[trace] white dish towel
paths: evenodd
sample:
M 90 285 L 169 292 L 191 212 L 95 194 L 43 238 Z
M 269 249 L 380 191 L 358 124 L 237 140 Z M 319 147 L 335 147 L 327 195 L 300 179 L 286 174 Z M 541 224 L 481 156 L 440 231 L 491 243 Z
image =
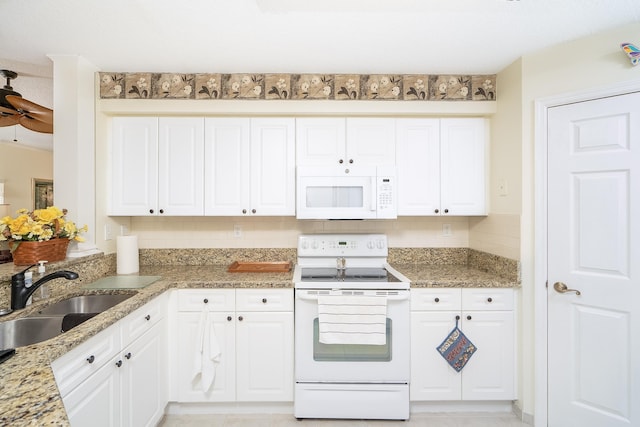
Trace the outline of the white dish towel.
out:
M 325 344 L 351 344 L 386 345 L 386 324 L 387 302 L 386 297 L 347 295 L 318 295 L 319 342 Z
M 221 357 L 221 349 L 211 321 L 209 309 L 205 306 L 201 314 L 196 336 L 196 341 L 193 376 L 193 381 L 200 382 L 203 391 L 208 391 L 211 387 L 215 379 L 216 369 Z

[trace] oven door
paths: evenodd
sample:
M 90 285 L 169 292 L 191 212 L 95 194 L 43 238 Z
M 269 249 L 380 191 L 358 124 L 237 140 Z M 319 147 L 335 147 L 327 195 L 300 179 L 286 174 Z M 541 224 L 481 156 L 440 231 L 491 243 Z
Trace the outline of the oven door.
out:
M 410 292 L 406 290 L 391 290 L 387 291 L 373 290 L 329 290 L 295 289 L 295 374 L 297 382 L 330 383 L 408 383 L 410 375 Z M 345 293 L 363 296 L 376 296 L 385 295 L 387 299 L 386 345 L 323 344 L 319 342 L 318 295 Z

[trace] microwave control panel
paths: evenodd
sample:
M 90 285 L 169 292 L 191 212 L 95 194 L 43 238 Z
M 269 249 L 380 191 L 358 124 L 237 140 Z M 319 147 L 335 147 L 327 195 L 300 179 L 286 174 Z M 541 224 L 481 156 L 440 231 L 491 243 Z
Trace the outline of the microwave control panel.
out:
M 397 213 L 395 197 L 395 176 L 391 175 L 379 175 L 377 177 L 377 218 L 397 218 Z

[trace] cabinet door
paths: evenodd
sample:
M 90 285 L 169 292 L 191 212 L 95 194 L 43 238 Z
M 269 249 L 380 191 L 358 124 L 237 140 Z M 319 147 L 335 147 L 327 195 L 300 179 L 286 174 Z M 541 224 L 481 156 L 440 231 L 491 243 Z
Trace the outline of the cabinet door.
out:
M 71 426 L 121 427 L 122 423 L 121 418 L 121 376 L 116 362 L 121 359 L 117 356 L 109 361 L 91 376 L 72 391 L 63 399 L 68 418 Z
M 347 136 L 346 155 L 345 162 L 350 164 L 375 166 L 386 165 L 395 166 L 396 162 L 395 125 L 395 119 L 385 118 L 347 118 Z
M 159 118 L 159 168 L 158 172 L 159 180 L 158 213 L 171 216 L 190 215 L 203 215 L 204 211 L 204 118 Z
M 199 381 L 194 380 L 196 369 L 196 347 L 198 327 L 202 313 L 196 312 L 180 312 L 178 316 L 178 329 L 180 333 L 178 339 L 178 377 L 177 381 L 178 391 L 178 401 L 183 402 L 235 402 L 235 331 L 233 313 L 224 313 L 216 312 L 210 313 L 211 326 L 221 348 L 221 357 L 220 362 L 217 366 L 214 383 L 208 391 L 203 390 Z
M 166 393 L 166 355 L 164 333 L 164 322 L 162 321 L 153 326 L 139 338 L 124 349 L 120 356 L 123 362 L 122 395 L 123 426 L 155 426 L 162 417 L 167 400 Z
M 293 401 L 293 312 L 237 312 L 236 346 L 237 371 L 237 401 Z
M 152 215 L 157 211 L 158 183 L 158 119 L 151 117 L 114 117 L 112 124 L 113 135 L 111 150 L 112 161 L 111 168 L 111 191 L 109 215 Z
M 399 166 L 397 170 L 398 184 L 398 215 L 438 215 L 440 210 L 440 121 L 436 119 L 398 119 L 396 123 L 397 136 L 396 140 L 397 162 Z
M 486 215 L 486 201 L 485 176 L 486 172 L 485 145 L 487 139 L 485 135 L 485 120 L 481 118 L 462 118 L 458 119 L 441 119 L 441 214 L 450 215 Z
M 295 123 L 296 129 L 296 151 L 297 165 L 314 166 L 337 166 L 345 161 L 346 133 L 346 123 L 345 118 L 298 118 Z
M 460 311 L 413 311 L 411 315 L 411 371 L 410 400 L 415 401 L 444 400 L 459 400 L 461 396 L 461 375 L 451 368 L 437 350 L 439 346 L 456 324 L 456 315 L 460 315 Z
M 267 119 L 251 119 L 251 137 L 250 160 L 251 170 L 250 205 L 248 214 L 255 215 L 295 215 L 295 122 L 293 118 L 271 118 Z
M 205 126 L 205 215 L 216 215 L 239 216 L 249 208 L 250 166 L 248 161 L 249 157 L 250 135 L 250 120 L 245 118 L 206 118 Z
M 510 400 L 515 399 L 515 353 L 514 330 L 514 311 L 463 311 L 461 328 L 465 334 L 477 348 L 477 350 L 462 371 L 463 381 L 462 400 Z

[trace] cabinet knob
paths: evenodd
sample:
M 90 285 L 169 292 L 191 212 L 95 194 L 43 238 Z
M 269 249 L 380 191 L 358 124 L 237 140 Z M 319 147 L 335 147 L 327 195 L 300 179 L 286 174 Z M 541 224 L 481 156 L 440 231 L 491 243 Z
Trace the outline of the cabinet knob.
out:
M 441 300 L 437 297 L 433 300 L 437 303 L 441 302 L 439 301 Z
M 132 354 L 129 352 L 125 354 L 125 358 L 129 360 L 130 358 L 131 360 Z
M 89 356 L 87 359 L 86 359 L 89 364 L 93 363 L 95 360 L 95 359 L 94 355 Z
M 206 297 L 203 301 L 206 305 L 209 301 Z
M 456 315 L 455 318 L 456 320 L 460 320 L 460 316 L 458 315 Z
M 163 208 L 162 210 L 161 208 L 159 211 L 160 214 L 163 214 L 164 212 Z
M 438 214 L 436 213 L 439 213 L 439 209 L 435 209 L 434 212 L 434 213 Z
M 148 322 L 149 321 L 151 317 L 150 315 L 146 315 L 145 318 Z
M 469 314 L 466 318 L 467 320 L 471 320 L 472 318 L 471 314 L 470 316 Z
M 154 212 L 153 208 L 152 210 L 151 208 L 149 211 L 150 214 L 153 214 Z
M 338 163 L 341 164 L 345 163 L 344 162 L 344 160 L 343 159 L 339 159 Z
M 123 362 L 120 360 L 119 360 L 114 364 L 118 367 L 121 367 Z
M 450 210 L 446 209 L 445 208 L 444 213 L 449 213 L 449 211 Z
M 252 213 L 255 214 L 256 213 L 256 209 L 252 209 Z
M 267 299 L 265 298 L 263 298 L 262 301 L 262 303 L 266 304 L 267 303 Z
M 243 321 L 243 316 L 239 316 L 238 319 L 239 321 Z
M 354 163 L 353 159 L 349 159 L 349 163 L 352 164 Z
M 227 316 L 227 321 L 232 321 L 232 317 L 231 316 Z
M 246 209 L 243 209 L 242 212 L 244 214 L 248 213 L 247 212 Z
M 487 300 L 487 302 L 491 303 L 493 301 L 491 297 L 488 297 Z

